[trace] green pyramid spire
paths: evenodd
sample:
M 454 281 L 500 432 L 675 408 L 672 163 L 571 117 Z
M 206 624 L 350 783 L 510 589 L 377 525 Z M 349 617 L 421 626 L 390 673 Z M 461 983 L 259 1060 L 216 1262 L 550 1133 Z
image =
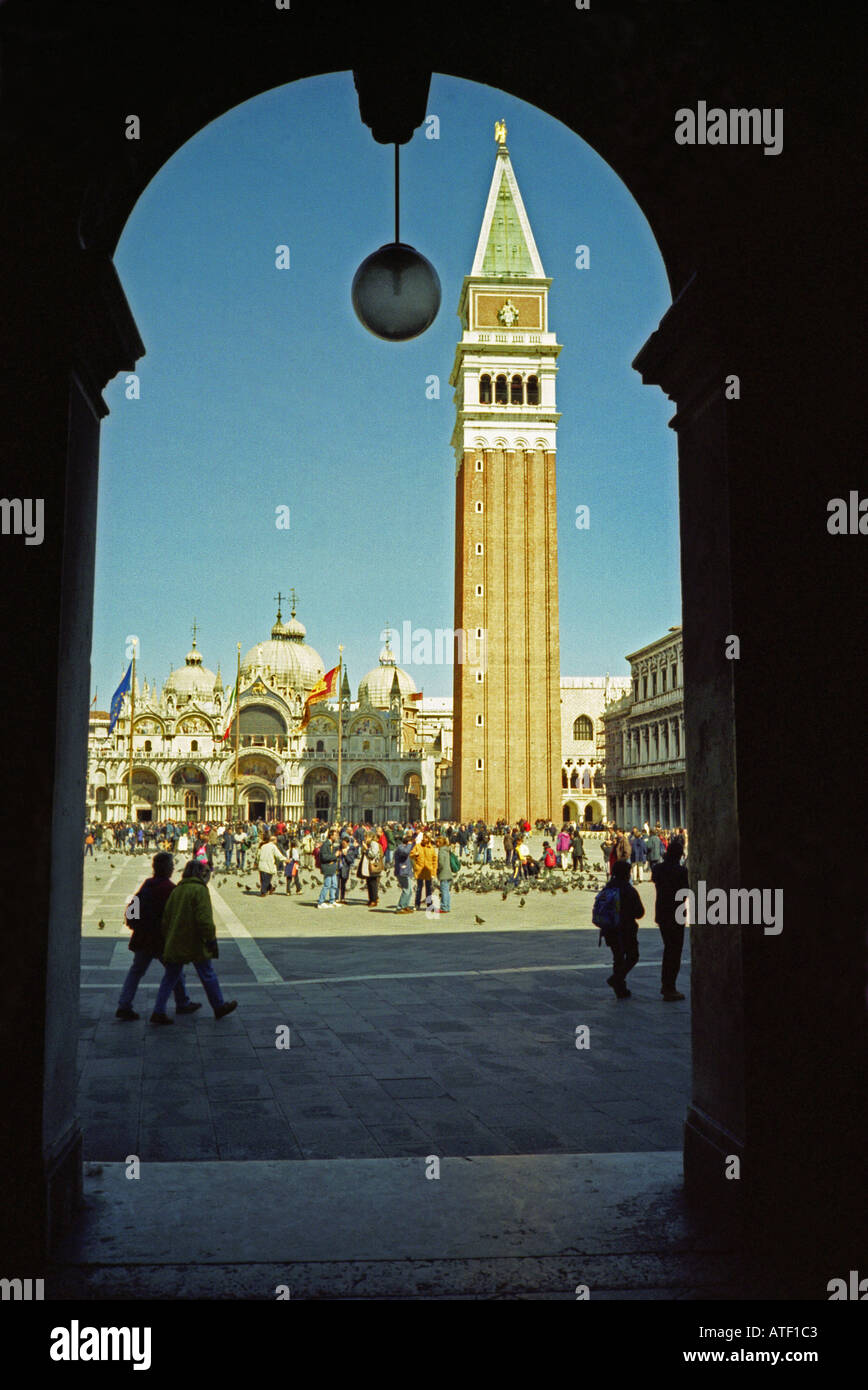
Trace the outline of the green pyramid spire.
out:
M 482 273 L 487 276 L 511 275 L 534 276 L 535 270 L 505 169 L 503 169 L 482 263 Z

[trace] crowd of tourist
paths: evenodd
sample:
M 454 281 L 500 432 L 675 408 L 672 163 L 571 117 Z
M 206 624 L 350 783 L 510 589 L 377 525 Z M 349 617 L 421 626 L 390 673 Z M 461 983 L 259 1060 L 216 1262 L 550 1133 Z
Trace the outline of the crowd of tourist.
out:
M 606 884 L 595 900 L 595 919 L 613 954 L 613 972 L 607 981 L 618 998 L 630 998 L 625 978 L 638 959 L 638 922 L 645 910 L 634 884 L 650 879 L 656 884 L 656 917 L 664 942 L 661 994 L 667 1001 L 685 998 L 675 989 L 685 929 L 676 922 L 676 891 L 687 884 L 687 831 L 682 827 L 636 826 L 629 832 L 613 823 L 592 835 L 584 825 L 537 822 L 536 831 L 545 835 L 540 851 L 532 853 L 530 823 L 444 822 L 328 825 L 316 820 L 289 823 L 279 818 L 269 822 L 178 823 L 171 821 L 87 825 L 84 855 L 104 851 L 137 854 L 156 848 L 152 875 L 134 895 L 135 916 L 130 948 L 135 955 L 118 1003 L 117 1018 L 137 1019 L 132 1003 L 138 983 L 155 958 L 165 967 L 151 1023 L 172 1023 L 165 1010 L 171 992 L 179 1014 L 200 1008 L 186 994 L 183 965 L 193 964 L 218 1019 L 238 1006 L 224 1000 L 212 962 L 219 953 L 208 885 L 212 871 L 258 872 L 260 897 L 274 895 L 283 880 L 286 895 L 301 893 L 303 884 L 321 884 L 316 905 L 319 911 L 349 906 L 349 885 L 363 886 L 368 910 L 379 908 L 382 883 L 398 887 L 395 914 L 447 915 L 451 910 L 452 881 L 463 867 L 502 865 L 512 885 L 561 873 L 601 875 Z M 187 859 L 179 885 L 171 883 L 176 854 Z M 599 852 L 591 871 L 589 849 Z

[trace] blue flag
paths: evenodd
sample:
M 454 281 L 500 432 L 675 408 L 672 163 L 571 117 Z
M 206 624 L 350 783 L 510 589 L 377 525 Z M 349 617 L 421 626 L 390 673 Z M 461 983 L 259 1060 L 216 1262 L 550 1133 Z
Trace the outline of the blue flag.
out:
M 122 705 L 124 694 L 129 690 L 131 677 L 132 661 L 131 661 L 126 673 L 113 695 L 110 707 L 110 716 L 109 733 L 111 733 L 119 717 Z

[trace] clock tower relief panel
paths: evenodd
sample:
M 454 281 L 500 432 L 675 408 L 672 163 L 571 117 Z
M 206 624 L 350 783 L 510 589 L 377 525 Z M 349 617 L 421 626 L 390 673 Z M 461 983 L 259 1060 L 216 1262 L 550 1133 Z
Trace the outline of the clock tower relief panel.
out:
M 548 329 L 546 280 L 506 148 L 503 134 L 471 275 L 465 278 L 459 309 L 463 329 L 452 374 L 457 414 L 453 443 L 456 455 L 456 531 L 454 713 L 454 782 L 456 815 L 487 820 L 561 816 L 560 678 L 557 573 L 555 374 L 559 346 Z

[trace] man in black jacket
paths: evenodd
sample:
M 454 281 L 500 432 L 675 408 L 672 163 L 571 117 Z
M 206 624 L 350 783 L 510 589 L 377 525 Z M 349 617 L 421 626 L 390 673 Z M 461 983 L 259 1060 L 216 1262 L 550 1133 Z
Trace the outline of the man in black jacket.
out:
M 685 996 L 676 989 L 676 981 L 680 966 L 684 935 L 684 924 L 676 920 L 677 903 L 675 893 L 688 887 L 688 869 L 680 863 L 685 849 L 682 840 L 677 835 L 671 840 L 662 862 L 652 867 L 652 878 L 656 887 L 655 919 L 658 925 L 664 944 L 661 977 L 661 995 L 666 1002 L 683 1000 Z
M 603 930 L 605 939 L 612 952 L 613 972 L 607 981 L 619 999 L 631 997 L 631 992 L 626 986 L 626 976 L 639 959 L 638 938 L 638 919 L 644 916 L 645 909 L 638 893 L 630 881 L 630 863 L 627 859 L 616 861 L 612 871 L 612 878 L 618 885 L 620 897 L 620 910 L 618 927 Z

